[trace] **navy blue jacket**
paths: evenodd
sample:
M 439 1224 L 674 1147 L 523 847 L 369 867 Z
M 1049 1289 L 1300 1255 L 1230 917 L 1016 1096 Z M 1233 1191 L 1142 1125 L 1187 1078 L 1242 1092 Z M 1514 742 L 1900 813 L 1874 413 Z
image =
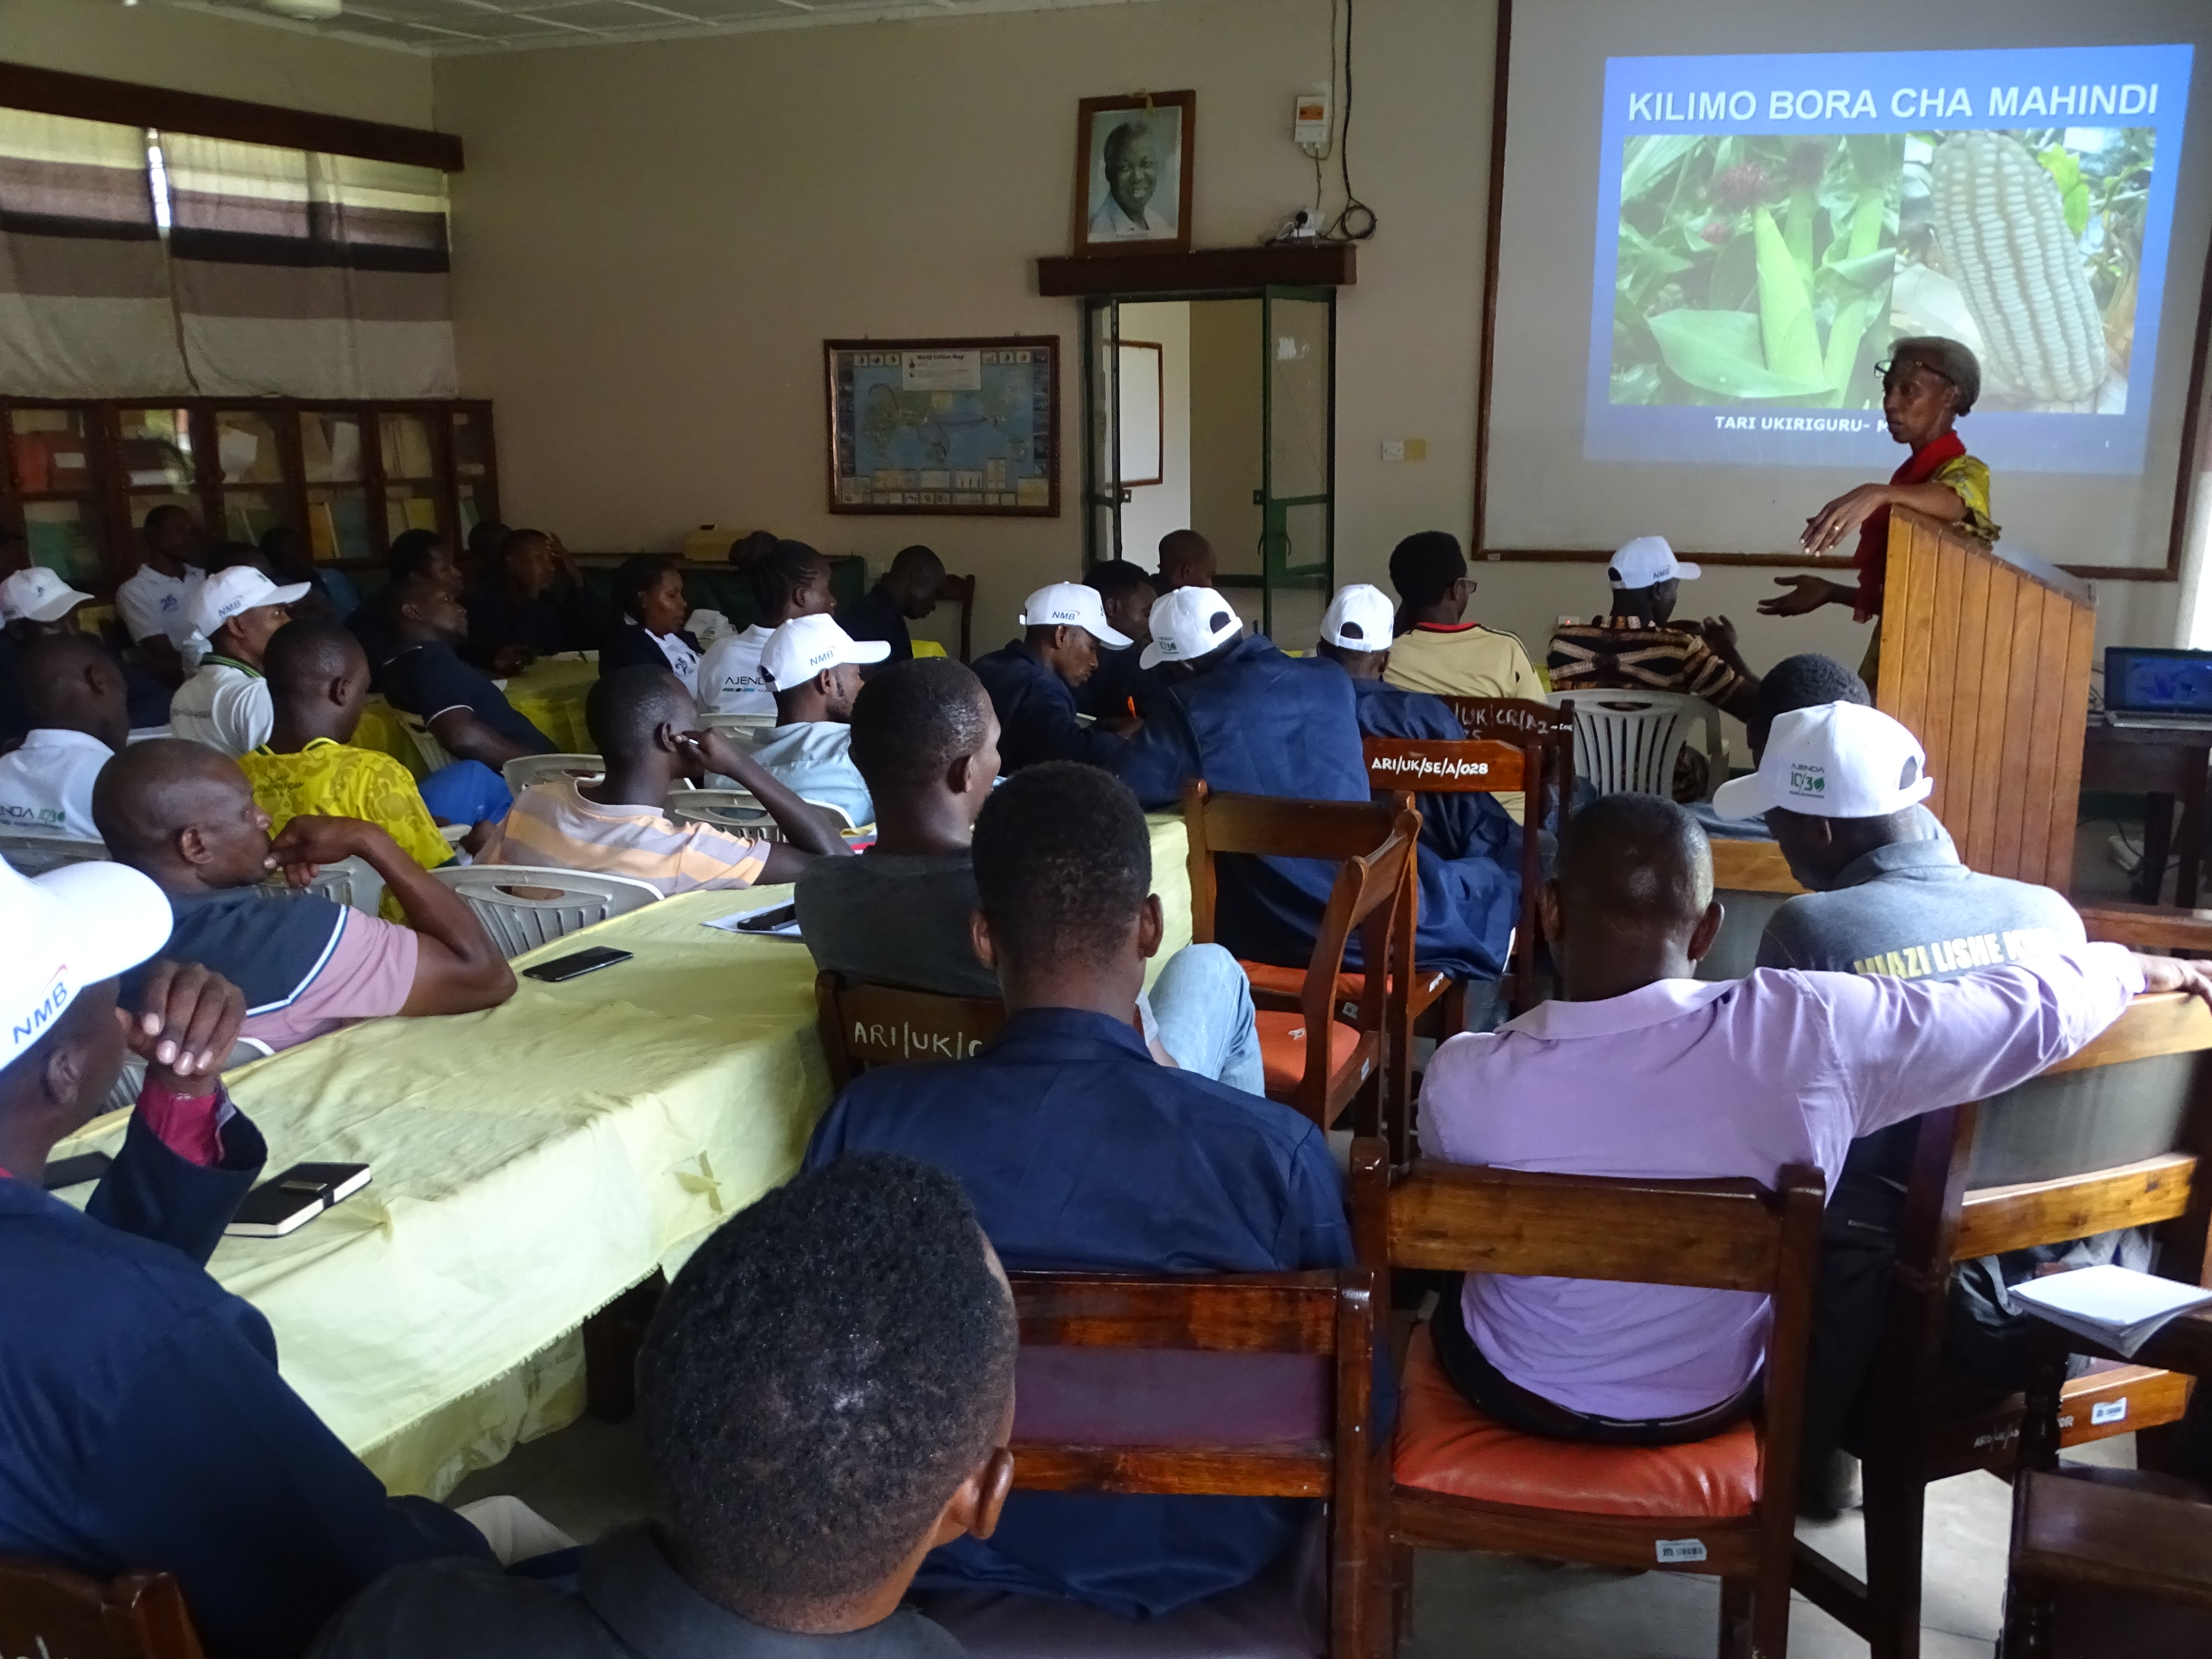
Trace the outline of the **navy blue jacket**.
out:
M 1342 668 L 1325 659 L 1289 659 L 1262 635 L 1241 640 L 1222 662 L 1194 677 L 1162 684 L 1142 727 L 1110 763 L 1149 811 L 1176 806 L 1185 781 L 1201 777 L 1214 791 L 1306 799 L 1348 801 L 1370 799 L 1357 696 Z M 1419 848 L 1419 921 L 1416 945 L 1419 963 L 1466 979 L 1498 978 L 1519 905 L 1517 845 L 1511 860 L 1484 846 L 1449 859 L 1425 842 Z M 1216 938 L 1240 957 L 1291 967 L 1307 963 L 1334 878 L 1334 866 L 1325 860 L 1224 857 L 1218 861 Z M 1346 955 L 1348 965 L 1358 966 L 1360 941 L 1355 933 Z
M 1143 647 L 1133 645 L 1121 650 L 1099 649 L 1097 668 L 1080 690 L 1079 702 L 1084 711 L 1101 720 L 1126 719 L 1133 712 L 1142 714 L 1159 678 L 1158 669 L 1147 671 L 1139 666 Z
M 1037 658 L 1024 641 L 1018 640 L 975 660 L 971 665 L 989 695 L 1001 727 L 1000 747 L 1002 773 L 1011 774 L 1024 767 L 1054 759 L 1075 759 L 1109 767 L 1125 744 L 1125 738 L 1079 725 L 1076 691 Z
M 483 1536 L 456 1514 L 420 1498 L 387 1499 L 381 1485 L 280 1377 L 273 1334 L 259 1312 L 219 1285 L 203 1266 L 267 1158 L 262 1136 L 241 1114 L 222 1126 L 223 1161 L 205 1169 L 176 1155 L 134 1115 L 121 1152 L 82 1213 L 21 1180 L 0 1178 L 0 1555 L 33 1558 L 102 1577 L 136 1569 L 176 1575 L 205 1648 L 225 1659 L 290 1659 L 344 1601 L 395 1564 L 459 1554 L 489 1555 Z
M 1422 842 L 1448 860 L 1484 854 L 1517 870 L 1521 855 L 1520 829 L 1492 794 L 1433 792 L 1418 794 L 1415 802 L 1423 817 Z M 1357 704 L 1357 715 L 1363 737 L 1419 740 L 1464 741 L 1466 735 L 1463 725 L 1439 697 L 1394 686 L 1382 679 L 1352 679 Z
M 817 1169 L 848 1151 L 892 1151 L 938 1165 L 958 1178 L 1009 1269 L 1203 1273 L 1292 1271 L 1348 1266 L 1352 1260 L 1341 1178 L 1319 1129 L 1288 1108 L 1153 1062 L 1134 1029 L 1091 1012 L 1032 1009 L 1014 1014 L 994 1040 L 970 1060 L 872 1070 L 854 1080 L 817 1127 L 805 1164 Z M 923 1589 L 995 1589 L 1079 1600 L 1131 1618 L 1152 1616 L 1250 1581 L 1291 1542 L 1309 1510 L 1301 1501 L 1016 1492 L 989 1541 L 963 1539 L 930 1555 L 915 1583 Z

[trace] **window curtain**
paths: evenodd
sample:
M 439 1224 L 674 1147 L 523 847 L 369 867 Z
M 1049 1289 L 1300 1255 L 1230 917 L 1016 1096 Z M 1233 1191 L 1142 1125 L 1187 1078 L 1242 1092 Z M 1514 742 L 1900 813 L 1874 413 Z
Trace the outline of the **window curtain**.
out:
M 185 393 L 192 389 L 179 345 L 168 266 L 154 209 L 143 129 L 0 108 L 0 389 L 26 397 L 123 397 Z
M 172 221 L 168 247 L 179 334 L 192 386 L 204 395 L 441 399 L 457 395 L 457 376 L 450 315 L 446 176 L 435 170 L 167 132 L 161 137 L 170 188 Z

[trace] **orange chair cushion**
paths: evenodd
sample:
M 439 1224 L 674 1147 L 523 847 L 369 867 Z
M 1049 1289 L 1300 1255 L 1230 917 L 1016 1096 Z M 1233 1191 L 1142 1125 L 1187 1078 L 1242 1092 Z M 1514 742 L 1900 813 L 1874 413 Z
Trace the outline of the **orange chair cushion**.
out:
M 1523 1435 L 1504 1427 L 1468 1402 L 1443 1372 L 1425 1323 L 1415 1331 L 1405 1362 L 1394 1449 L 1395 1480 L 1402 1486 L 1489 1503 L 1543 1510 L 1626 1516 L 1729 1518 L 1753 1514 L 1759 1493 L 1759 1443 L 1754 1427 L 1747 1420 L 1706 1441 L 1656 1448 L 1591 1445 Z
M 1273 992 L 1295 998 L 1302 994 L 1307 969 L 1239 959 L 1239 965 L 1243 969 L 1255 992 Z M 1413 995 L 1416 1013 L 1439 997 L 1449 982 L 1448 975 L 1440 970 L 1415 968 Z M 1340 974 L 1337 981 L 1337 999 L 1340 1010 L 1346 1003 L 1356 1007 L 1364 990 L 1364 974 L 1348 972 Z
M 1261 1044 L 1266 1092 L 1272 1097 L 1285 1098 L 1295 1093 L 1305 1076 L 1308 1045 L 1307 1022 L 1302 1012 L 1262 1009 L 1255 1013 L 1256 1032 Z M 1352 1059 L 1362 1036 L 1356 1029 L 1341 1022 L 1332 1022 L 1329 1030 L 1329 1070 L 1331 1077 Z

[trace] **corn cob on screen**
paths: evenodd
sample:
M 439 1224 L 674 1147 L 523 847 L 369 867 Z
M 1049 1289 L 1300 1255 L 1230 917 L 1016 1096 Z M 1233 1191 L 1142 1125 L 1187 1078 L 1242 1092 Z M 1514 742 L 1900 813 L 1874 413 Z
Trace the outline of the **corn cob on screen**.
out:
M 1896 337 L 1934 333 L 1964 341 L 1981 362 L 1984 386 L 1966 435 L 1993 469 L 2130 473 L 2141 468 L 2192 49 L 2178 46 L 1771 58 L 1619 58 L 1607 60 L 1586 446 L 1593 459 L 1830 465 L 1887 471 L 1895 459 L 1883 422 L 1878 364 Z

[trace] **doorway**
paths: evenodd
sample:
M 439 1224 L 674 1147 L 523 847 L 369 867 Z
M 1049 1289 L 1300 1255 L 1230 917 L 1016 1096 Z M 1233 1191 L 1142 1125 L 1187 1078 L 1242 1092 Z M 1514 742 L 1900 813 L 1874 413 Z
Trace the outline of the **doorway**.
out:
M 1155 569 L 1161 536 L 1185 526 L 1200 532 L 1215 549 L 1222 587 L 1240 602 L 1249 594 L 1262 631 L 1316 621 L 1334 586 L 1334 288 L 1269 288 L 1260 292 L 1154 298 L 1097 296 L 1085 301 L 1085 463 L 1086 562 L 1121 558 Z

